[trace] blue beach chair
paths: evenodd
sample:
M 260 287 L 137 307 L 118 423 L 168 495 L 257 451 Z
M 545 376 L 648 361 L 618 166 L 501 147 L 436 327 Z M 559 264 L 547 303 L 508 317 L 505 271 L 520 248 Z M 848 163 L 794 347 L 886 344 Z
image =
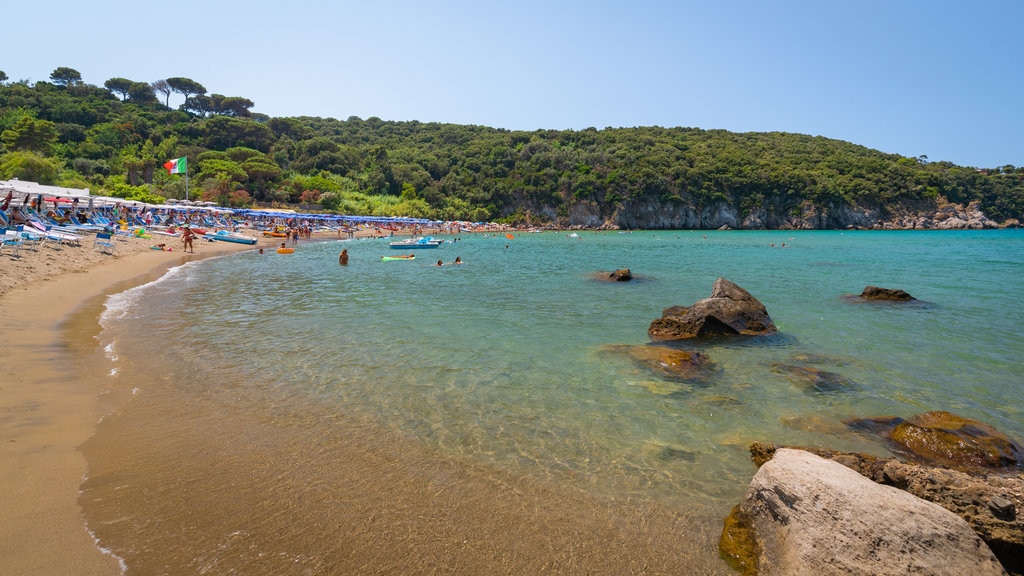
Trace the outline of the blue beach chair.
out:
M 20 254 L 22 243 L 20 236 L 8 236 L 6 227 L 0 227 L 0 254 L 2 254 L 4 250 L 8 250 L 14 253 L 12 254 L 20 258 L 21 254 Z
M 96 234 L 94 242 L 94 249 L 103 253 L 113 255 L 117 247 L 115 242 L 114 242 L 110 233 L 100 232 Z

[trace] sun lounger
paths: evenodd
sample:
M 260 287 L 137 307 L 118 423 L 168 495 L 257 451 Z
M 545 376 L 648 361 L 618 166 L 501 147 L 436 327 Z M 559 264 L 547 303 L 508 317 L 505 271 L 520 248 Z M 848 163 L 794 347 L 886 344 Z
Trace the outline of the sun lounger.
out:
M 19 235 L 9 235 L 7 228 L 0 228 L 0 233 L 3 233 L 0 237 L 0 255 L 5 251 L 11 251 L 14 256 L 20 257 L 20 251 L 22 246 L 22 242 Z
M 103 232 L 98 232 L 94 241 L 94 249 L 103 253 L 113 255 L 117 247 L 113 239 L 111 234 Z

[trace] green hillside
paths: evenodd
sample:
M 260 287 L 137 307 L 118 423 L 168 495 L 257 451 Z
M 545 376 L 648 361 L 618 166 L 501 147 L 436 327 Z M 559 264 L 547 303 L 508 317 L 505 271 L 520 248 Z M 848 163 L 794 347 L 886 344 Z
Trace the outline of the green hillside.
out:
M 72 68 L 57 68 L 46 82 L 12 82 L 0 71 L 0 177 L 91 189 L 93 193 L 151 201 L 185 197 L 184 179 L 161 168 L 168 159 L 187 156 L 191 197 L 235 207 L 256 204 L 296 205 L 307 211 L 538 224 L 637 227 L 715 227 L 726 213 L 744 227 L 780 227 L 817 214 L 813 227 L 836 228 L 851 225 L 850 211 L 885 217 L 975 201 L 987 217 L 999 222 L 1024 219 L 1024 169 L 1006 166 L 981 169 L 884 153 L 839 140 L 789 133 L 736 133 L 720 130 L 650 127 L 562 130 L 514 131 L 478 126 L 358 118 L 272 117 L 251 112 L 252 100 L 215 94 L 189 78 L 170 78 L 150 83 L 115 77 L 98 86 L 86 84 Z M 178 110 L 167 107 L 173 93 L 185 102 Z

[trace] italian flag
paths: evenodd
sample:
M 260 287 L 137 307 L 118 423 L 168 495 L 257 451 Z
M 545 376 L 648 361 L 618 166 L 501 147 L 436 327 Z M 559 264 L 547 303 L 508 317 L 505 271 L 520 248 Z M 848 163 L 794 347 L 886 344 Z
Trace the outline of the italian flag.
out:
M 170 160 L 162 166 L 167 170 L 169 174 L 183 174 L 187 173 L 187 157 L 183 157 L 171 160 Z

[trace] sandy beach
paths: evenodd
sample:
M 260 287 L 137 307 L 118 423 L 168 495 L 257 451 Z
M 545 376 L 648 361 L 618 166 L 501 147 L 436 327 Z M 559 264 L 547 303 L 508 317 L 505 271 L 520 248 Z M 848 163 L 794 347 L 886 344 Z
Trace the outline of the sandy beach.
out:
M 250 245 L 196 241 L 194 254 L 182 252 L 180 238 L 122 238 L 114 255 L 94 251 L 92 237 L 84 237 L 80 246 L 42 246 L 35 250 L 23 249 L 19 259 L 6 252 L 0 257 L 0 374 L 0 506 L 4 511 L 4 521 L 0 525 L 0 556 L 5 574 L 119 574 L 121 570 L 116 559 L 99 551 L 86 528 L 76 499 L 87 467 L 78 447 L 92 435 L 95 424 L 111 408 L 100 385 L 76 378 L 68 358 L 70 344 L 89 347 L 91 342 L 66 343 L 63 335 L 70 323 L 88 322 L 98 331 L 97 319 L 105 296 L 158 277 L 169 268 L 196 259 L 255 249 Z M 156 242 L 166 243 L 173 251 L 156 251 L 149 247 Z M 273 246 L 276 239 L 260 239 L 260 246 Z

